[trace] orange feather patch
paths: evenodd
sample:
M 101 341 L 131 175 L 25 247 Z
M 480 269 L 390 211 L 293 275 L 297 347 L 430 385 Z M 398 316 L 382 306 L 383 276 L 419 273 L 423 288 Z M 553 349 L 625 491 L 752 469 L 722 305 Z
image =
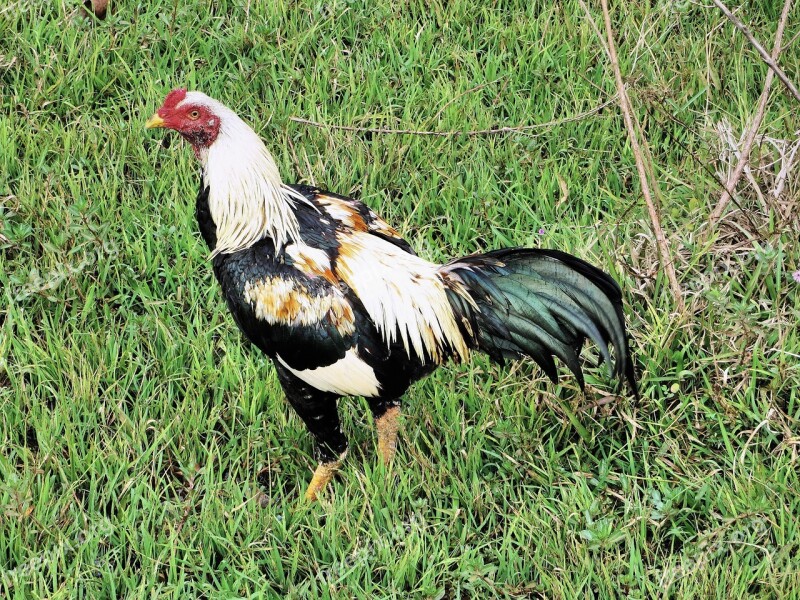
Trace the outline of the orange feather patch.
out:
M 316 198 L 323 207 L 330 217 L 339 222 L 347 228 L 356 231 L 366 232 L 369 228 L 358 210 L 348 200 L 324 194 L 318 194 Z
M 342 335 L 351 335 L 355 330 L 355 319 L 351 306 L 338 289 L 332 289 L 330 294 L 321 296 L 312 294 L 307 288 L 298 282 L 278 277 L 270 277 L 245 285 L 245 298 L 253 306 L 257 318 L 272 324 L 280 324 L 294 326 L 307 326 L 316 324 L 328 319 Z

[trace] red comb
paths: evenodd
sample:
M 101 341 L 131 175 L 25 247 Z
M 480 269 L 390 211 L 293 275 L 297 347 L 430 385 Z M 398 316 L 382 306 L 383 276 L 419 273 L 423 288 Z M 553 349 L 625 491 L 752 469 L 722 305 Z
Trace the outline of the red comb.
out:
M 174 108 L 186 97 L 187 91 L 185 88 L 176 88 L 167 95 L 163 104 L 163 108 L 167 108 L 170 109 Z

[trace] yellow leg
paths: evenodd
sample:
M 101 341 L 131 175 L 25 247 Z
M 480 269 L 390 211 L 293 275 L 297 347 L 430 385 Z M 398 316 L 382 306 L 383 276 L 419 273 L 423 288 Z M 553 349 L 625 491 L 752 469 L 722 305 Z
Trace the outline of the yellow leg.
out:
M 336 460 L 319 464 L 315 471 L 310 483 L 305 494 L 305 499 L 311 501 L 315 501 L 319 492 L 323 490 L 340 468 L 347 453 L 346 451 Z
M 383 415 L 376 420 L 376 425 L 378 433 L 378 451 L 383 463 L 387 465 L 392 461 L 396 452 L 399 423 L 399 417 L 401 413 L 399 406 L 392 406 Z

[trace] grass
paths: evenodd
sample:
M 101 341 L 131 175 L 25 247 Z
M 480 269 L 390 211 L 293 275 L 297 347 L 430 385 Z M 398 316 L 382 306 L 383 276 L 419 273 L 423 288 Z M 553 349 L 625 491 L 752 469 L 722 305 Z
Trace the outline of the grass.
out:
M 332 124 L 448 131 L 543 123 L 591 110 L 615 92 L 610 66 L 578 2 L 298 2 L 272 7 L 245 0 L 185 3 L 169 3 L 112 2 L 106 21 L 82 19 L 74 1 L 12 2 L 0 9 L 0 547 L 0 594 L 8 598 L 502 597 L 507 598 L 796 597 L 800 588 L 800 442 L 800 289 L 790 274 L 800 268 L 796 173 L 779 199 L 762 201 L 743 178 L 736 208 L 708 243 L 701 242 L 704 224 L 720 192 L 709 171 L 724 170 L 714 124 L 725 119 L 740 133 L 752 117 L 765 73 L 764 64 L 716 10 L 691 3 L 620 3 L 612 9 L 623 72 L 653 155 L 664 222 L 690 312 L 680 316 L 661 272 L 621 117 L 613 104 L 594 116 L 522 134 L 444 138 L 357 133 L 312 128 L 289 121 L 293 115 Z M 392 472 L 377 466 L 373 428 L 362 399 L 344 401 L 342 411 L 353 448 L 345 471 L 319 503 L 309 506 L 299 500 L 313 468 L 310 439 L 285 404 L 269 362 L 243 342 L 223 304 L 192 216 L 198 168 L 184 143 L 143 131 L 143 123 L 173 86 L 200 88 L 240 112 L 267 140 L 287 181 L 304 180 L 361 198 L 405 233 L 419 253 L 436 260 L 506 245 L 540 245 L 567 250 L 604 267 L 624 285 L 633 348 L 641 371 L 641 402 L 612 395 L 603 369 L 591 370 L 586 396 L 566 376 L 554 387 L 530 363 L 498 368 L 483 358 L 441 370 L 410 390 L 400 450 Z M 763 129 L 772 138 L 792 138 L 799 127 L 797 107 L 776 82 Z M 770 48 L 781 4 L 750 2 L 738 13 Z M 753 178 L 765 191 L 776 174 L 765 142 L 753 158 Z M 784 70 L 798 80 L 800 43 L 792 43 L 780 58 Z M 800 14 L 795 7 L 785 40 L 793 39 Z

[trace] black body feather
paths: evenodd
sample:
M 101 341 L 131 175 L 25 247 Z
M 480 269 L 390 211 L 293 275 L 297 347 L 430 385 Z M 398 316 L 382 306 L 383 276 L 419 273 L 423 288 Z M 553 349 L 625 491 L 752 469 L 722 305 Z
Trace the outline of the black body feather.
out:
M 376 418 L 393 406 L 412 383 L 433 371 L 441 363 L 457 355 L 447 347 L 438 361 L 408 352 L 397 335 L 388 343 L 371 319 L 360 298 L 343 280 L 311 273 L 266 237 L 247 249 L 213 257 L 213 268 L 228 306 L 239 328 L 254 345 L 274 359 L 287 398 L 315 436 L 319 455 L 323 461 L 334 460 L 347 445 L 341 433 L 336 406 L 338 394 L 318 389 L 297 377 L 291 370 L 306 371 L 334 365 L 352 349 L 370 367 L 381 387 L 378 395 L 368 399 Z M 617 378 L 626 378 L 635 392 L 636 388 L 633 366 L 628 350 L 619 285 L 607 274 L 577 258 L 559 251 L 517 248 L 496 251 L 455 260 L 439 269 L 455 319 L 467 344 L 498 361 L 530 356 L 553 381 L 558 376 L 554 356 L 564 362 L 583 386 L 578 354 L 586 337 L 596 343 Z M 337 199 L 353 214 L 359 228 L 412 254 L 411 246 L 362 203 L 306 186 L 292 186 L 309 201 L 296 203 L 295 212 L 303 241 L 336 265 L 349 226 L 328 212 L 320 198 Z M 263 281 L 281 281 L 308 302 L 340 295 L 352 314 L 352 328 L 342 327 L 326 312 L 314 321 L 300 323 L 270 322 L 259 316 L 253 301 L 246 298 L 248 287 Z M 209 188 L 199 190 L 196 213 L 202 237 L 212 250 L 216 243 L 216 230 L 208 205 Z M 613 346 L 616 360 L 612 362 L 608 346 Z

